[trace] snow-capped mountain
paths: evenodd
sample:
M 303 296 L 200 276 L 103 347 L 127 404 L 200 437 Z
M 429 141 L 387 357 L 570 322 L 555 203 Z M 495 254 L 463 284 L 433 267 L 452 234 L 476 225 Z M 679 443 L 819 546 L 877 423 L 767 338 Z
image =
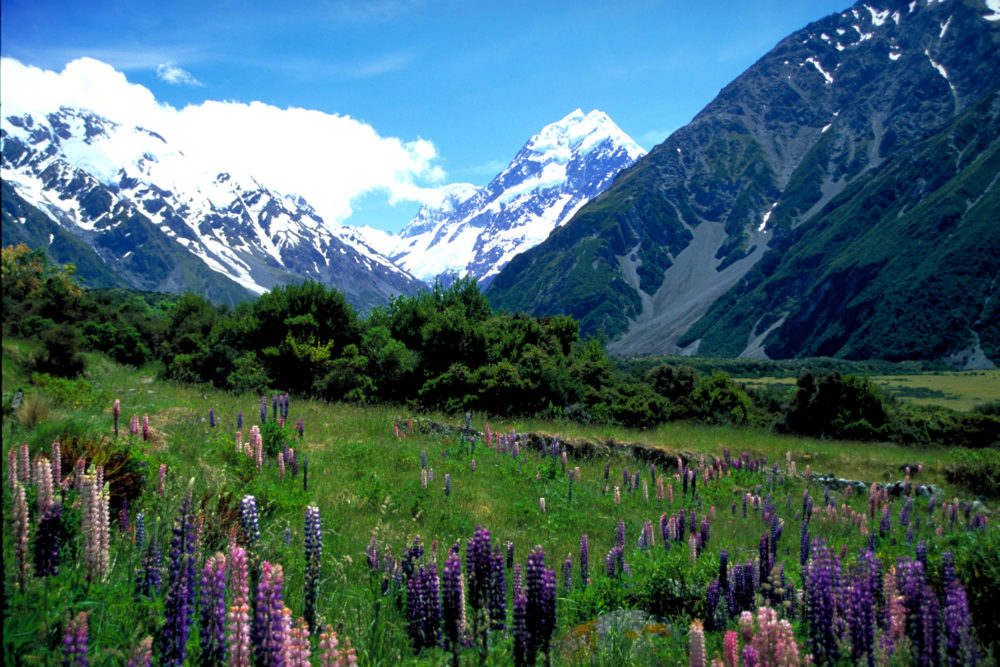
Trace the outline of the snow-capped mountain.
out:
M 389 255 L 398 265 L 424 281 L 472 275 L 485 286 L 517 254 L 543 241 L 553 229 L 570 219 L 579 208 L 610 185 L 616 175 L 646 153 L 604 113 L 596 110 L 586 114 L 578 109 L 559 121 L 545 127 L 525 144 L 506 168 L 485 187 L 455 183 L 443 189 L 440 204 L 423 206 L 415 218 L 402 230 L 397 245 Z
M 17 114 L 4 113 L 0 127 L 0 177 L 23 202 L 41 211 L 53 223 L 49 243 L 62 230 L 85 242 L 126 283 L 137 288 L 176 291 L 197 287 L 227 301 L 246 293 L 259 294 L 277 285 L 306 278 L 337 287 L 362 310 L 401 293 L 414 293 L 421 284 L 373 248 L 358 230 L 325 222 L 303 198 L 273 191 L 249 174 L 216 170 L 191 160 L 155 130 L 118 123 L 83 109 L 63 107 L 55 111 L 18 110 Z M 4 214 L 4 225 L 28 225 L 27 217 Z M 31 236 L 28 229 L 9 233 Z M 199 280 L 190 281 L 191 273 L 199 274 Z
M 539 316 L 566 314 L 579 318 L 582 335 L 602 334 L 612 339 L 608 350 L 622 354 L 733 356 L 781 358 L 823 356 L 863 359 L 937 359 L 972 368 L 1000 358 L 1000 224 L 1000 1 L 864 0 L 790 34 L 726 87 L 689 124 L 677 130 L 538 246 L 515 257 L 485 292 L 494 307 Z

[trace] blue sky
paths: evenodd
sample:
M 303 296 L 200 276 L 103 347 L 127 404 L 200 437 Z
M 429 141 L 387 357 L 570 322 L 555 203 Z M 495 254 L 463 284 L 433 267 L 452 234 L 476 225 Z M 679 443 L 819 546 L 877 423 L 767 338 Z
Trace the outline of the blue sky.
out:
M 382 138 L 397 138 L 405 145 L 434 146 L 433 169 L 420 168 L 404 177 L 421 189 L 458 181 L 484 184 L 502 168 L 533 133 L 577 108 L 602 110 L 647 150 L 692 118 L 718 91 L 788 34 L 819 18 L 850 6 L 846 0 L 649 2 L 640 0 L 498 2 L 397 0 L 302 2 L 58 2 L 7 0 L 0 4 L 0 55 L 41 69 L 59 71 L 76 58 L 87 57 L 103 62 L 150 91 L 158 102 L 178 109 L 214 100 L 316 110 L 355 119 Z M 422 197 L 387 188 L 376 179 L 369 188 L 359 184 L 349 193 L 350 213 L 338 221 L 398 231 L 416 212 Z M 258 125 L 249 142 L 283 142 L 283 128 Z M 356 156 L 339 154 L 325 159 L 351 162 Z

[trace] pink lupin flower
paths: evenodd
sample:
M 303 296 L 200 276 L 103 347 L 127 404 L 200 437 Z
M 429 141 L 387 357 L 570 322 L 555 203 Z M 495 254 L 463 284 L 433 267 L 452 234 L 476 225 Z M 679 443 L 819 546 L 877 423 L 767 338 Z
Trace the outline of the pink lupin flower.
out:
M 20 448 L 19 469 L 20 479 L 26 484 L 31 482 L 31 465 L 29 448 L 27 443 L 23 443 Z
M 426 489 L 428 484 L 428 473 L 427 469 L 421 468 L 421 488 Z
M 138 415 L 133 415 L 130 420 L 129 429 L 132 435 L 136 435 L 140 434 L 140 430 L 139 421 Z
M 726 667 L 738 667 L 738 636 L 736 630 L 730 630 L 725 633 L 723 648 L 723 660 Z
M 74 488 L 78 493 L 82 493 L 83 483 L 83 479 L 85 472 L 85 461 L 83 458 L 79 458 L 76 463 L 74 469 Z
M 393 432 L 395 439 L 399 439 L 400 435 L 400 431 L 398 426 L 399 425 L 394 423 L 393 426 Z
M 8 452 L 8 480 L 12 490 L 15 490 L 19 480 L 18 469 L 18 452 L 17 448 L 11 448 Z
M 310 634 L 308 626 L 303 618 L 299 617 L 294 627 L 289 628 L 287 645 L 288 649 L 285 662 L 285 667 L 310 667 L 310 659 L 311 655 L 310 644 Z
M 476 460 L 472 459 L 470 463 L 470 468 L 471 472 L 475 472 L 476 470 Z
M 716 519 L 716 506 L 712 505 L 709 510 L 709 516 L 710 522 L 714 523 Z
M 340 653 L 338 650 L 339 642 L 332 626 L 328 623 L 320 635 L 319 649 L 320 651 L 320 663 L 321 667 L 336 667 L 340 664 Z
M 539 500 L 541 513 L 545 513 L 546 511 L 545 497 L 540 497 Z
M 119 435 L 119 430 L 120 404 L 120 400 L 116 398 L 113 405 L 113 411 L 114 433 L 116 437 Z
M 158 478 L 157 491 L 158 495 L 163 496 L 165 491 L 165 483 L 167 470 L 167 466 L 165 463 L 161 463 L 158 470 Z
M 149 441 L 151 436 L 150 426 L 149 421 L 148 415 L 144 414 L 142 420 L 142 441 Z
M 44 514 L 45 510 L 53 503 L 53 483 L 51 475 L 52 466 L 47 459 L 41 458 L 36 461 L 36 469 L 37 499 L 39 511 L 39 515 Z
M 644 502 L 648 503 L 648 485 L 646 480 L 643 480 L 642 484 L 643 488 L 643 492 Z
M 656 501 L 663 501 L 665 496 L 664 484 L 662 475 L 657 477 L 657 484 Z
M 689 641 L 689 663 L 690 667 L 705 667 L 706 663 L 705 658 L 705 648 L 704 631 L 703 626 L 700 620 L 694 620 L 690 626 Z
M 285 473 L 285 466 L 284 453 L 280 451 L 277 455 L 278 462 L 279 476 L 279 480 L 283 481 Z
M 238 430 L 235 436 L 235 445 L 237 454 L 242 453 L 242 432 Z
M 581 481 L 580 472 L 580 467 L 578 466 L 574 466 L 574 480 L 578 482 Z
M 616 504 L 620 504 L 621 500 L 620 493 L 620 487 L 615 485 L 614 490 L 614 503 Z
M 150 667 L 152 659 L 152 636 L 147 636 L 131 651 L 127 667 Z
M 247 667 L 251 664 L 248 567 L 246 552 L 242 547 L 233 545 L 229 551 L 227 567 L 230 577 L 229 588 L 232 594 L 232 602 L 227 615 L 227 641 L 229 656 L 229 664 Z
M 740 630 L 740 634 L 743 640 L 744 644 L 749 644 L 752 640 L 754 633 L 755 620 L 752 611 L 743 611 L 739 618 L 738 623 Z
M 672 504 L 673 502 L 674 497 L 672 485 L 673 484 L 669 483 L 667 485 L 667 499 L 669 504 Z
M 51 462 L 52 479 L 54 485 L 59 485 L 62 479 L 61 472 L 61 445 L 58 439 L 55 439 L 51 445 L 51 453 L 52 457 Z
M 693 532 L 689 534 L 689 547 L 690 559 L 693 565 L 696 563 L 697 553 L 697 548 L 698 546 L 696 533 Z
M 485 440 L 488 447 L 492 445 L 492 435 L 490 426 L 488 422 L 485 425 Z
M 81 530 L 84 536 L 84 561 L 86 565 L 88 580 L 101 580 L 107 575 L 109 567 L 109 532 L 110 520 L 109 501 L 110 497 L 108 488 L 102 485 L 104 475 L 88 474 L 84 475 L 83 488 L 83 511 Z
M 30 565 L 28 553 L 29 539 L 29 515 L 24 486 L 16 480 L 14 490 L 14 520 L 15 554 L 19 586 L 22 593 L 26 590 Z

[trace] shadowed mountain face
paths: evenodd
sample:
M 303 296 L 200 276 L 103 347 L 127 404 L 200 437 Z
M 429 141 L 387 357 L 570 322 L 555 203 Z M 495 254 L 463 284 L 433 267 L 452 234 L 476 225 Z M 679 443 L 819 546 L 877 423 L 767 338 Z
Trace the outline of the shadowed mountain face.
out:
M 356 307 L 365 310 L 398 294 L 415 294 L 421 283 L 374 250 L 354 229 L 325 223 L 303 198 L 276 193 L 249 175 L 209 172 L 173 148 L 162 135 L 144 128 L 124 126 L 83 109 L 65 107 L 53 113 L 30 113 L 2 118 L 3 243 L 24 241 L 33 247 L 47 247 L 54 260 L 86 267 L 80 276 L 92 286 L 121 285 L 142 289 L 175 292 L 192 290 L 218 301 L 234 302 L 284 283 L 309 279 L 339 288 Z
M 998 302 L 1000 254 L 998 133 L 1000 65 L 1000 17 L 982 2 L 920 2 L 857 6 L 810 25 L 787 38 L 722 91 L 690 124 L 671 135 L 539 246 L 515 258 L 486 291 L 494 305 L 539 315 L 568 313 L 581 319 L 583 333 L 609 335 L 614 352 L 769 357 L 820 355 L 898 359 L 951 357 L 959 365 L 1000 357 Z

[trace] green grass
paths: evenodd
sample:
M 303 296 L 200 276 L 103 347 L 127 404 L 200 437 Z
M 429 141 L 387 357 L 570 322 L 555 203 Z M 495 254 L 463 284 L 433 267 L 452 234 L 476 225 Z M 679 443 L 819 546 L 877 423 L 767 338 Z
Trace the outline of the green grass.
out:
M 968 411 L 978 405 L 1000 400 L 1000 370 L 983 370 L 979 371 L 930 372 L 901 375 L 874 375 L 869 379 L 881 388 L 886 396 L 894 397 L 901 401 L 923 406 L 940 406 L 959 411 Z M 790 388 L 795 387 L 795 378 L 764 377 L 739 380 L 749 387 L 786 386 Z
M 47 417 L 31 429 L 4 417 L 3 454 L 25 441 L 33 454 L 47 453 L 52 439 L 86 438 L 145 462 L 145 484 L 130 502 L 131 516 L 142 507 L 150 535 L 166 544 L 172 519 L 185 492 L 191 490 L 197 511 L 204 513 L 203 556 L 225 549 L 242 495 L 253 494 L 261 507 L 261 558 L 285 566 L 285 602 L 297 616 L 303 608 L 303 510 L 308 503 L 319 506 L 325 535 L 318 613 L 358 648 L 361 664 L 442 663 L 448 658 L 442 649 L 414 657 L 406 638 L 405 613 L 378 594 L 379 582 L 370 578 L 364 550 L 372 538 L 398 556 L 418 534 L 428 551 L 436 543 L 439 564 L 452 544 L 470 539 L 477 524 L 489 528 L 497 545 L 512 541 L 520 564 L 535 544 L 544 547 L 547 566 L 557 569 L 569 553 L 576 572 L 580 535 L 589 534 L 592 588 L 569 595 L 560 588 L 554 660 L 558 664 L 672 664 L 686 659 L 688 616 L 697 614 L 704 585 L 716 574 L 719 549 L 729 549 L 731 563 L 753 560 L 764 524 L 752 509 L 747 520 L 729 510 L 746 492 L 773 493 L 785 523 L 782 557 L 789 576 L 799 583 L 798 548 L 799 520 L 793 517 L 806 485 L 802 476 L 808 463 L 814 472 L 877 481 L 902 479 L 902 465 L 923 463 L 925 472 L 915 481 L 941 486 L 946 497 L 969 497 L 971 491 L 945 481 L 944 470 L 954 455 L 944 448 L 907 448 L 888 444 L 823 441 L 779 436 L 762 430 L 671 424 L 649 431 L 472 415 L 474 428 L 547 434 L 574 445 L 641 444 L 668 453 L 671 463 L 655 467 L 673 486 L 674 504 L 655 500 L 655 487 L 622 494 L 620 505 L 612 500 L 625 468 L 649 482 L 649 464 L 618 450 L 568 460 L 582 472 L 569 501 L 569 483 L 558 460 L 542 458 L 538 451 L 522 452 L 519 460 L 478 443 L 474 457 L 456 432 L 437 432 L 430 423 L 462 424 L 460 416 L 417 415 L 399 406 L 354 407 L 292 398 L 287 443 L 309 457 L 309 488 L 269 467 L 258 473 L 234 445 L 236 415 L 244 411 L 244 436 L 259 419 L 260 398 L 158 380 L 153 367 L 133 370 L 94 356 L 86 379 L 50 395 Z M 23 594 L 15 587 L 12 530 L 4 529 L 5 576 L 12 612 L 4 620 L 5 660 L 35 665 L 58 661 L 61 629 L 68 613 L 89 611 L 92 665 L 122 664 L 132 646 L 158 630 L 164 597 L 134 600 L 131 591 L 139 556 L 115 521 L 122 491 L 111 479 L 113 570 L 106 581 L 87 584 L 77 559 L 66 558 L 59 576 L 33 581 Z M 723 447 L 767 458 L 785 470 L 785 452 L 791 452 L 800 474 L 777 483 L 761 473 L 740 472 L 700 487 L 700 500 L 682 494 L 672 456 L 679 454 L 693 461 L 722 455 Z M 703 516 L 712 505 L 718 512 L 707 551 L 691 565 L 685 545 L 640 551 L 634 547 L 642 524 L 683 508 Z M 598 617 L 619 608 L 655 609 L 659 631 L 633 640 L 626 631 L 613 631 L 601 642 L 572 643 Z M 29 394 L 53 391 L 33 386 L 22 362 L 30 355 L 30 344 L 4 341 L 4 396 L 20 385 Z M 616 522 L 626 523 L 626 557 L 634 574 L 627 582 L 607 580 L 602 559 L 613 545 Z M 148 443 L 130 435 L 112 438 L 111 399 L 122 401 L 122 429 L 133 414 L 149 416 L 154 435 Z M 822 535 L 834 546 L 862 544 L 857 530 L 834 519 Z M 934 563 L 944 548 L 957 549 L 964 532 L 934 539 L 926 523 L 921 536 L 931 536 Z M 883 543 L 878 554 L 888 562 L 908 551 L 900 532 L 897 544 Z M 425 450 L 435 481 L 421 488 L 420 455 Z M 510 644 L 493 644 L 490 664 L 506 664 Z M 865 512 L 867 497 L 835 495 L 835 499 Z M 168 466 L 164 495 L 156 493 L 156 469 Z M 663 592 L 667 583 L 698 594 L 695 599 Z M 10 527 L 11 494 L 4 485 L 4 517 Z M 306 430 L 301 441 L 290 427 L 301 416 Z M 214 431 L 208 425 L 208 409 L 215 409 L 219 425 Z M 66 550 L 79 549 L 79 535 L 68 535 Z M 708 649 L 718 651 L 722 639 L 710 633 Z M 927 499 L 919 498 L 913 512 L 927 514 Z M 445 473 L 451 475 L 451 495 L 444 496 Z M 819 499 L 823 490 L 813 483 L 807 489 Z M 610 463 L 610 482 L 605 493 L 604 469 Z M 63 475 L 69 474 L 73 463 L 64 456 Z M 395 438 L 394 423 L 407 435 Z M 464 662 L 474 664 L 471 650 Z

